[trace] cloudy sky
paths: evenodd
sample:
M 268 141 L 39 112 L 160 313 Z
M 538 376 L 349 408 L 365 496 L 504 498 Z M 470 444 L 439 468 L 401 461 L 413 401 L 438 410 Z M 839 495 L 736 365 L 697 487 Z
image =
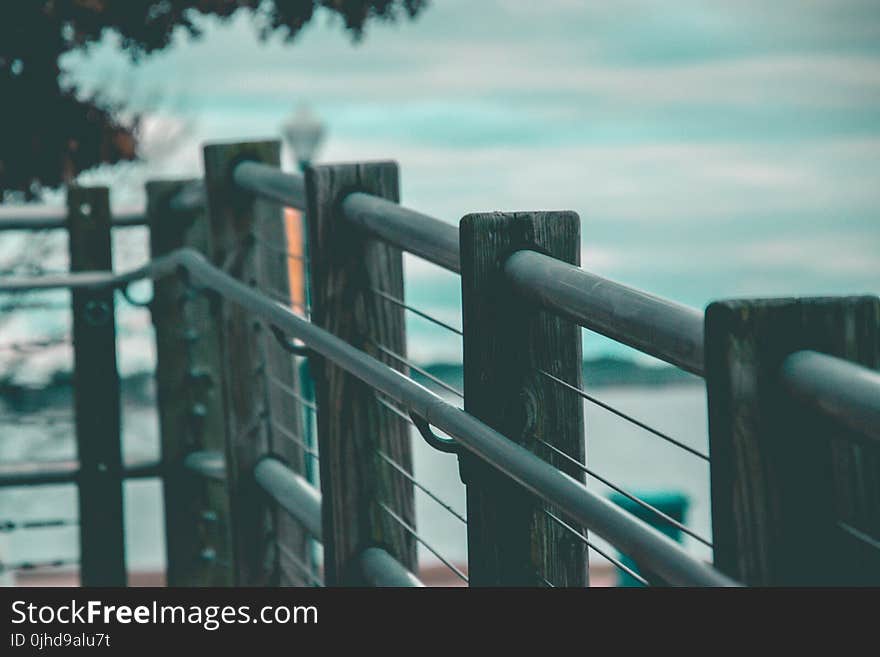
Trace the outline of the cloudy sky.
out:
M 138 200 L 143 179 L 156 175 L 199 174 L 201 142 L 274 136 L 295 105 L 307 102 L 328 126 L 322 161 L 394 158 L 402 165 L 403 203 L 455 223 L 467 212 L 487 210 L 573 209 L 582 217 L 584 266 L 600 274 L 700 308 L 716 297 L 880 292 L 880 4 L 867 0 L 592 1 L 580 0 L 436 0 L 414 23 L 374 26 L 357 46 L 324 14 L 292 44 L 258 43 L 253 24 L 244 17 L 224 26 L 208 24 L 205 38 L 194 44 L 182 37 L 174 49 L 132 67 L 109 40 L 90 54 L 67 59 L 72 78 L 85 87 L 125 98 L 147 114 L 143 164 L 85 178 L 112 182 L 118 203 Z M 457 317 L 457 281 L 425 264 L 408 261 L 409 298 L 454 322 Z M 425 357 L 453 358 L 458 347 L 438 337 Z M 585 344 L 593 354 L 607 347 L 594 339 Z

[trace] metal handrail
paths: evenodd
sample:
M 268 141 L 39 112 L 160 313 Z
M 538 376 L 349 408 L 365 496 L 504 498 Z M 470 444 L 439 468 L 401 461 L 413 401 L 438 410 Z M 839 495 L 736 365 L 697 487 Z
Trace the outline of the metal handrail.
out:
M 0 231 L 20 230 L 33 231 L 67 228 L 68 209 L 64 207 L 38 206 L 21 205 L 23 206 L 0 206 Z M 206 195 L 203 181 L 197 180 L 185 185 L 168 202 L 169 209 L 175 212 L 189 212 L 206 207 Z M 115 211 L 111 210 L 112 224 L 114 228 L 136 227 L 147 225 L 147 219 L 144 208 L 129 207 Z
M 703 338 L 704 312 L 647 293 L 598 276 L 578 267 L 534 251 L 522 250 L 511 255 L 505 263 L 505 273 L 515 289 L 524 297 L 555 313 L 594 331 L 700 376 L 704 375 Z
M 168 207 L 171 211 L 181 213 L 192 212 L 206 207 L 207 201 L 205 186 L 203 180 L 194 180 L 182 186 L 180 190 L 169 200 Z
M 397 588 L 424 587 L 424 585 L 416 576 L 411 573 L 391 555 L 383 549 L 376 547 L 370 547 L 361 552 L 358 558 L 361 573 L 366 584 L 373 587 L 388 587 Z
M 0 292 L 13 293 L 22 293 L 40 290 L 97 288 L 115 285 L 116 277 L 111 271 L 84 271 L 64 274 L 57 274 L 41 276 L 20 276 L 0 278 Z
M 606 279 L 543 254 L 532 251 L 520 251 L 509 257 L 504 269 L 513 286 L 527 299 L 580 325 L 697 375 L 703 376 L 703 312 Z M 459 234 L 456 226 L 370 194 L 355 192 L 345 197 L 340 207 L 347 220 L 386 242 L 456 273 L 460 273 Z M 259 196 L 298 209 L 305 209 L 305 184 L 303 176 L 284 172 L 267 164 L 245 161 L 233 168 L 233 180 L 239 187 Z M 31 217 L 0 217 L 0 230 L 13 229 L 61 228 L 66 225 L 66 211 L 61 208 Z M 173 211 L 191 211 L 205 206 L 204 184 L 194 183 L 183 188 L 168 204 Z M 145 220 L 142 212 L 124 212 L 114 216 L 114 226 L 141 225 Z M 14 280 L 0 284 L 0 291 L 16 291 Z M 79 286 L 88 287 L 89 283 L 85 281 Z M 44 287 L 53 287 L 50 280 Z
M 97 272 L 0 279 L 0 293 L 47 289 L 123 287 L 145 277 L 154 279 L 184 271 L 194 283 L 257 315 L 277 330 L 296 337 L 311 349 L 408 409 L 415 417 L 448 433 L 457 443 L 550 504 L 574 522 L 594 532 L 669 583 L 689 585 L 736 585 L 731 579 L 686 553 L 679 545 L 639 519 L 588 490 L 585 486 L 407 377 L 316 326 L 208 263 L 200 254 L 184 248 L 124 274 Z M 588 328 L 700 376 L 704 375 L 703 312 L 617 283 L 541 253 L 523 249 L 509 256 L 504 265 L 505 276 L 524 299 Z M 785 358 L 779 374 L 781 383 L 792 396 L 848 428 L 874 440 L 880 440 L 880 374 L 852 362 L 812 351 L 800 351 Z M 339 208 L 349 222 L 390 244 L 460 274 L 459 232 L 455 226 L 366 193 L 354 192 L 344 198 Z M 320 537 L 320 493 L 274 457 L 258 462 L 254 474 L 274 500 L 303 523 L 313 536 Z M 242 162 L 234 168 L 232 178 L 239 187 L 264 198 L 297 208 L 305 207 L 306 186 L 302 177 L 281 172 L 278 168 L 254 162 Z M 64 212 L 7 219 L 0 214 L 0 229 L 64 227 Z M 188 457 L 186 466 L 205 477 L 221 478 L 222 460 L 220 454 L 198 454 Z M 186 186 L 169 204 L 177 212 L 204 207 L 204 184 Z M 21 473 L 15 480 L 33 483 L 75 480 L 76 470 L 62 472 Z M 360 555 L 365 574 L 392 556 L 368 550 Z M 144 218 L 122 214 L 113 225 L 138 225 Z M 402 580 L 413 576 L 403 569 Z M 8 485 L 0 472 L 0 486 Z
M 430 216 L 414 211 L 391 201 L 361 192 L 354 192 L 345 197 L 341 205 L 343 213 L 348 221 L 368 231 L 387 243 L 398 247 L 455 273 L 460 273 L 459 232 L 457 227 Z
M 322 540 L 321 493 L 306 480 L 275 457 L 264 457 L 255 466 L 254 475 L 257 482 L 266 493 L 289 514 L 302 524 L 308 533 L 317 540 Z
M 880 441 L 880 373 L 849 361 L 814 351 L 804 350 L 790 355 L 784 360 L 781 370 L 781 382 L 792 395 L 843 426 L 871 439 Z
M 322 515 L 321 511 L 322 497 L 320 492 L 276 457 L 268 456 L 261 459 L 254 468 L 255 479 L 264 491 L 283 509 L 302 525 L 311 536 L 318 540 L 322 540 Z M 369 547 L 358 554 L 357 561 L 362 575 L 368 585 L 380 587 L 423 587 L 423 583 L 391 555 L 379 547 Z
M 515 253 L 506 260 L 505 272 L 513 287 L 525 298 L 582 326 L 697 375 L 703 376 L 703 312 L 606 279 L 542 253 L 524 250 Z M 456 226 L 367 193 L 353 192 L 345 197 L 341 205 L 342 213 L 348 221 L 387 243 L 456 273 L 461 272 L 459 234 Z M 234 181 L 249 192 L 296 207 L 303 207 L 305 190 L 302 176 L 281 172 L 275 167 L 253 162 L 243 162 L 234 169 Z
M 48 461 L 43 462 L 15 463 L 0 465 L 0 488 L 27 486 L 37 486 L 78 482 L 80 475 L 79 463 L 75 461 Z M 124 464 L 123 479 L 156 477 L 161 474 L 162 463 L 156 461 L 145 461 Z
M 66 228 L 68 211 L 65 207 L 27 206 L 11 206 L 7 207 L 0 207 L 0 231 L 13 230 L 25 230 L 30 231 Z M 146 217 L 142 209 L 136 208 L 126 208 L 111 213 L 113 227 L 126 227 L 141 226 L 146 224 Z
M 440 220 L 404 207 L 396 203 L 368 194 L 355 192 L 346 196 L 341 207 L 345 216 L 350 222 L 367 230 L 388 243 L 455 272 L 460 273 L 458 228 Z M 275 166 L 244 160 L 233 169 L 232 179 L 241 188 L 258 196 L 278 202 L 290 207 L 305 209 L 306 200 L 304 176 L 283 172 Z
M 285 173 L 276 167 L 249 161 L 245 161 L 238 164 L 233 170 L 233 180 L 240 187 L 264 198 L 271 199 L 289 207 L 300 209 L 305 209 L 305 185 L 303 176 Z
M 188 454 L 183 460 L 183 464 L 186 469 L 201 477 L 215 481 L 225 481 L 226 475 L 225 460 L 223 454 L 217 451 L 207 450 L 200 450 Z
M 402 374 L 297 315 L 289 309 L 249 287 L 207 262 L 202 255 L 190 249 L 180 249 L 135 270 L 116 276 L 115 285 L 121 286 L 143 278 L 157 278 L 185 270 L 191 281 L 252 313 L 278 329 L 299 339 L 311 349 L 367 384 L 395 400 L 426 421 L 444 431 L 465 448 L 545 501 L 558 507 L 566 516 L 602 537 L 622 551 L 672 584 L 723 586 L 735 584 L 729 578 L 688 554 L 681 546 L 654 528 L 589 490 L 582 484 L 483 423 Z

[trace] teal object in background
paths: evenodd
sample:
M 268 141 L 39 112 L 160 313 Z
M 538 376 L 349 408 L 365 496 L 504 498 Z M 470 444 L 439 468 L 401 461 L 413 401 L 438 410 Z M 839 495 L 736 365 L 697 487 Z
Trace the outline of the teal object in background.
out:
M 653 491 L 655 492 L 635 493 L 635 496 L 677 521 L 684 524 L 690 500 L 684 494 L 674 491 Z M 615 493 L 610 496 L 610 500 L 633 515 L 646 522 L 677 542 L 682 543 L 683 534 L 680 529 L 663 520 L 650 510 L 634 502 L 625 496 Z M 623 571 L 619 571 L 618 586 L 623 587 L 640 587 L 644 585 Z M 621 555 L 621 562 L 650 581 L 654 581 L 649 573 L 642 571 L 634 560 L 625 555 Z

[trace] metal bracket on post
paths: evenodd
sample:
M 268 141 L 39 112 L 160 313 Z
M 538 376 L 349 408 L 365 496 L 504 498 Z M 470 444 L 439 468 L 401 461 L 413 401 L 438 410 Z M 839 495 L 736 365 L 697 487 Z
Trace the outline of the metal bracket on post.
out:
M 428 422 L 423 418 L 411 411 L 410 410 L 409 416 L 415 426 L 428 445 L 439 451 L 460 456 L 461 454 L 461 447 L 457 442 L 451 439 L 442 438 L 433 432 Z
M 271 330 L 275 338 L 284 350 L 291 354 L 296 356 L 307 357 L 313 355 L 313 351 L 304 345 L 298 345 L 286 336 L 286 334 L 275 326 L 270 326 Z

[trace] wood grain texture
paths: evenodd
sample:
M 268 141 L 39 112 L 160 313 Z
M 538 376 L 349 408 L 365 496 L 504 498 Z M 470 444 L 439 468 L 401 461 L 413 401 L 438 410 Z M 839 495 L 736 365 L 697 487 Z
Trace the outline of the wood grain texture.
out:
M 120 385 L 117 365 L 114 290 L 81 290 L 72 292 L 74 359 L 74 404 L 78 457 L 80 465 L 79 490 L 81 585 L 86 586 L 125 586 L 127 580 L 125 554 L 123 515 L 122 460 L 120 438 Z M 111 235 L 111 215 L 107 188 L 70 187 L 67 198 L 68 206 L 67 222 L 71 271 L 112 270 Z
M 232 561 L 229 500 L 224 483 L 194 476 L 183 468 L 183 459 L 194 450 L 225 451 L 226 415 L 223 405 L 223 375 L 219 328 L 213 316 L 209 299 L 188 289 L 181 277 L 169 276 L 155 281 L 151 310 L 155 333 L 157 358 L 156 381 L 162 452 L 167 564 L 167 582 L 169 586 L 228 586 L 233 583 L 232 572 L 222 565 Z M 151 257 L 157 258 L 179 248 L 190 248 L 211 257 L 210 229 L 206 210 L 175 212 L 169 209 L 169 200 L 192 181 L 148 181 L 146 218 L 150 231 Z M 206 554 L 216 555 L 213 560 L 203 559 Z
M 880 365 L 880 304 L 875 296 L 727 301 L 710 304 L 706 316 L 707 387 L 709 408 L 714 564 L 724 572 L 750 585 L 784 585 L 866 583 L 880 581 L 877 551 L 842 528 L 840 522 L 852 523 L 869 536 L 880 537 L 879 456 L 846 432 L 788 397 L 778 382 L 779 367 L 786 356 L 798 350 L 810 349 L 847 359 L 875 369 Z
M 357 582 L 355 556 L 368 546 L 382 547 L 412 572 L 417 572 L 415 540 L 379 506 L 386 503 L 395 513 L 415 528 L 413 486 L 377 457 L 379 448 L 408 471 L 413 471 L 409 426 L 378 403 L 375 391 L 326 360 L 316 359 L 313 365 L 318 413 L 324 547 L 325 581 L 329 585 Z M 308 215 L 313 322 L 376 358 L 380 358 L 379 344 L 404 356 L 406 348 L 403 311 L 372 293 L 370 287 L 403 299 L 402 255 L 400 250 L 369 237 L 347 222 L 340 212 L 340 202 L 350 192 L 361 191 L 399 202 L 398 173 L 395 163 L 370 163 L 313 167 L 306 170 L 307 217 Z
M 256 483 L 252 472 L 256 462 L 271 451 L 266 390 L 263 342 L 266 333 L 248 312 L 233 304 L 221 303 L 217 318 L 221 331 L 221 347 L 224 366 L 224 403 L 227 415 L 226 461 L 228 487 L 232 512 L 233 570 L 236 584 L 243 586 L 273 585 L 279 583 L 278 558 L 275 540 L 275 510 Z M 240 161 L 251 160 L 277 166 L 280 162 L 280 146 L 277 141 L 208 145 L 204 149 L 205 179 L 211 230 L 212 262 L 232 276 L 254 287 L 258 286 L 253 230 L 260 221 L 259 213 L 270 211 L 266 205 L 256 203 L 251 195 L 237 189 L 232 180 L 233 167 Z
M 524 446 L 581 482 L 584 474 L 537 441 L 543 440 L 583 463 L 585 454 L 582 399 L 539 373 L 542 369 L 575 386 L 582 387 L 581 338 L 579 326 L 535 308 L 515 295 L 503 275 L 504 260 L 517 249 L 534 249 L 578 266 L 580 259 L 579 216 L 570 212 L 474 213 L 463 218 L 460 225 L 464 343 L 465 410 L 519 444 Z M 544 508 L 555 511 L 475 457 L 463 455 L 461 476 L 467 485 L 469 574 L 471 586 L 540 586 L 544 578 L 556 586 L 586 586 L 588 579 L 586 546 L 544 514 Z

